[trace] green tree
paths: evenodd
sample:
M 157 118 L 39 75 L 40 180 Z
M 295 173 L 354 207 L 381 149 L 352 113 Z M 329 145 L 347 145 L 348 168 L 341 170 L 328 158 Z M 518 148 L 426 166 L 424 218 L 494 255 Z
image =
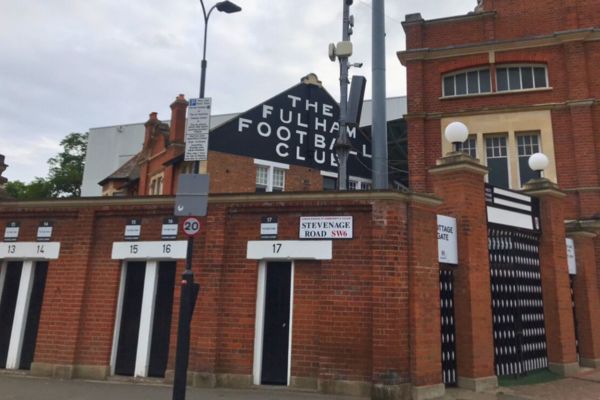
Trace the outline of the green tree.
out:
M 18 181 L 8 182 L 5 186 L 6 193 L 13 198 L 19 200 L 37 200 L 61 197 L 79 197 L 82 182 L 85 159 L 87 148 L 88 133 L 69 133 L 60 143 L 63 150 L 53 157 L 48 160 L 49 170 L 47 178 L 36 177 L 31 183 L 25 183 Z
M 51 184 L 44 178 L 37 177 L 32 182 L 27 184 L 20 181 L 10 181 L 5 186 L 6 193 L 11 197 L 18 200 L 37 200 L 51 198 L 53 193 Z
M 75 133 L 71 133 L 64 138 L 59 144 L 64 148 L 58 155 L 49 159 L 48 163 L 50 167 L 47 180 L 51 184 L 53 197 L 79 197 L 81 193 L 81 187 L 87 147 L 88 134 Z

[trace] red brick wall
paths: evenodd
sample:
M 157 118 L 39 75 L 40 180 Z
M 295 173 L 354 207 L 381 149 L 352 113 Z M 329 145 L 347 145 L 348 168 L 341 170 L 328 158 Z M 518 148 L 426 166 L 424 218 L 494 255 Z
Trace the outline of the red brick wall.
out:
M 594 77 L 600 75 L 600 42 L 579 40 L 556 43 L 547 43 L 542 46 L 523 49 L 510 49 L 511 43 L 494 52 L 495 63 L 491 65 L 487 49 L 478 53 L 410 61 L 406 61 L 407 73 L 409 158 L 410 184 L 412 189 L 432 191 L 432 184 L 426 173 L 441 155 L 441 133 L 439 117 L 457 116 L 489 113 L 523 111 L 530 109 L 546 109 L 551 111 L 552 118 L 556 167 L 559 187 L 569 190 L 566 213 L 566 218 L 589 218 L 598 213 L 600 201 L 600 135 L 600 113 L 596 104 L 587 100 L 600 97 L 600 83 Z M 407 55 L 424 47 L 433 52 L 451 46 L 474 45 L 511 40 L 515 43 L 532 36 L 546 36 L 571 29 L 582 29 L 600 26 L 600 2 L 587 0 L 554 0 L 543 2 L 528 2 L 513 0 L 486 0 L 483 5 L 486 11 L 496 11 L 495 16 L 474 16 L 431 21 L 405 22 L 404 27 L 407 34 Z M 442 98 L 442 75 L 456 70 L 489 65 L 493 72 L 494 66 L 511 63 L 541 63 L 547 65 L 551 89 L 511 93 L 494 93 L 481 96 L 468 96 L 453 98 Z M 581 102 L 573 107 L 572 102 Z
M 211 193 L 231 193 L 252 192 L 256 192 L 256 165 L 253 158 L 213 151 L 209 152 L 208 168 L 208 172 L 210 176 L 210 189 Z M 290 165 L 290 169 L 285 171 L 285 191 L 319 191 L 323 190 L 323 178 L 318 170 L 300 166 Z
M 396 384 L 413 380 L 415 384 L 438 383 L 441 378 L 439 359 L 439 326 L 439 314 L 422 305 L 409 320 L 409 263 L 414 262 L 430 277 L 414 284 L 422 290 L 420 297 L 430 289 L 438 297 L 437 262 L 432 270 L 431 261 L 435 254 L 435 219 L 432 208 L 418 207 L 412 214 L 414 251 L 420 253 L 409 259 L 407 201 L 398 195 L 398 200 L 355 200 L 350 192 L 345 200 L 324 194 L 312 200 L 277 200 L 278 196 L 257 196 L 256 201 L 236 203 L 234 197 L 223 203 L 210 202 L 208 217 L 202 218 L 202 233 L 195 242 L 193 266 L 201 292 L 192 324 L 190 371 L 251 375 L 253 362 L 258 261 L 246 259 L 246 242 L 259 239 L 260 216 L 275 215 L 279 217 L 279 240 L 298 239 L 298 224 L 300 215 L 352 215 L 354 219 L 354 239 L 334 241 L 332 261 L 295 261 L 291 376 L 330 380 L 341 380 Z M 49 201 L 49 207 L 0 205 L 0 227 L 13 219 L 21 222 L 21 240 L 32 241 L 39 222 L 46 219 L 54 222 L 53 241 L 61 241 L 61 258 L 50 261 L 34 362 L 55 364 L 109 366 L 110 361 L 121 271 L 121 261 L 111 259 L 112 242 L 122 241 L 127 218 L 142 218 L 141 241 L 160 240 L 161 220 L 172 213 L 172 199 L 151 199 L 143 205 L 139 199 L 108 199 L 104 201 Z M 174 366 L 180 287 L 175 288 L 168 369 Z M 410 325 L 416 319 L 428 324 L 417 342 L 410 344 Z M 178 278 L 184 269 L 183 261 L 178 261 Z M 416 372 L 411 374 L 411 359 Z
M 597 27 L 600 14 L 597 7 L 598 3 L 593 0 L 547 0 L 543 2 L 536 1 L 508 0 L 484 0 L 484 11 L 495 11 L 497 14 L 474 14 L 445 19 L 434 20 L 423 23 L 405 23 L 405 29 L 409 30 L 407 37 L 411 40 L 407 48 L 430 48 L 454 46 L 494 40 L 512 40 L 524 37 L 538 36 L 565 30 Z M 413 31 L 422 30 L 422 35 L 411 35 Z M 535 23 L 531 22 L 535 17 Z
M 435 194 L 447 200 L 438 209 L 438 213 L 457 218 L 458 265 L 454 271 L 454 310 L 456 328 L 457 373 L 460 378 L 482 378 L 495 375 L 492 323 L 492 312 L 490 286 L 490 271 L 487 238 L 488 238 L 484 189 L 483 169 L 474 162 L 470 164 L 456 165 L 456 169 L 443 171 L 431 172 L 434 183 Z M 479 167 L 480 171 L 472 171 L 469 167 Z

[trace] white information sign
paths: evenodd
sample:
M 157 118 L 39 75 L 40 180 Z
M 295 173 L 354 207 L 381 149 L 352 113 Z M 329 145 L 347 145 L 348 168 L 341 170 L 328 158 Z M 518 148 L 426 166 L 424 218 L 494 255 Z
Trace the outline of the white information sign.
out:
M 7 242 L 5 243 L 0 243 L 0 259 L 56 259 L 59 257 L 60 249 L 60 242 Z
M 332 259 L 332 241 L 328 240 L 314 241 L 274 241 L 263 240 L 259 241 L 249 241 L 247 245 L 247 258 L 260 260 L 263 259 L 283 259 L 287 260 L 291 259 L 308 260 L 328 260 Z
M 112 249 L 112 259 L 185 259 L 187 250 L 187 241 L 151 241 L 129 242 L 114 242 Z
M 211 98 L 204 98 L 202 99 L 190 99 L 185 137 L 185 161 L 196 161 L 207 160 L 210 124 L 211 102 Z
M 162 225 L 161 236 L 163 238 L 167 238 L 167 237 L 171 238 L 175 238 L 177 237 L 178 229 L 178 224 L 164 224 Z
M 454 264 L 458 264 L 457 230 L 456 218 L 441 215 L 437 215 L 438 233 L 438 261 L 441 263 Z
M 299 239 L 353 239 L 353 216 L 313 216 L 311 217 L 301 217 L 299 227 Z
M 276 222 L 272 223 L 261 223 L 260 228 L 260 233 L 261 237 L 277 237 L 278 231 L 278 224 L 279 223 Z
M 570 275 L 574 275 L 577 273 L 576 262 L 575 247 L 573 239 L 569 238 L 566 238 L 567 260 L 568 266 L 568 270 Z
M 4 239 L 6 241 L 16 241 L 19 235 L 19 226 L 16 226 L 12 227 L 7 227 L 5 228 Z
M 141 225 L 126 225 L 124 233 L 124 236 L 129 239 L 129 238 L 134 239 L 138 239 L 141 233 Z
M 53 227 L 51 226 L 39 226 L 37 232 L 37 239 L 41 241 L 46 240 L 46 241 L 50 239 L 52 235 Z

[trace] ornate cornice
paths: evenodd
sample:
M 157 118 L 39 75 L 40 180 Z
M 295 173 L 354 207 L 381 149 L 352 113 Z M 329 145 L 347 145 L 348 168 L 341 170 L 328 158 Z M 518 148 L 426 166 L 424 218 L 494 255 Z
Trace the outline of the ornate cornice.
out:
M 448 58 L 480 54 L 489 54 L 489 52 L 498 52 L 541 47 L 556 46 L 569 42 L 580 41 L 595 41 L 600 40 L 600 29 L 594 28 L 588 28 L 585 29 L 557 32 L 547 35 L 512 40 L 479 42 L 479 43 L 445 47 L 441 48 L 420 48 L 401 51 L 396 53 L 400 61 L 404 66 L 408 62 Z

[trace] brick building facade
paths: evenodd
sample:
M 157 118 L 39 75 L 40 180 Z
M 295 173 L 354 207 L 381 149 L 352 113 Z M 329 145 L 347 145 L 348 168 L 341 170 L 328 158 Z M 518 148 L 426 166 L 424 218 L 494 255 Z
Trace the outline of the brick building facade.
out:
M 542 208 L 564 218 L 542 228 L 542 249 L 546 231 L 565 231 L 576 242 L 577 265 L 589 264 L 597 276 L 600 269 L 599 237 L 600 219 L 600 92 L 595 78 L 600 72 L 596 58 L 600 49 L 600 3 L 589 0 L 558 0 L 542 2 L 526 2 L 514 0 L 481 0 L 473 12 L 459 16 L 424 21 L 420 14 L 408 14 L 403 24 L 406 35 L 406 50 L 398 52 L 399 61 L 407 68 L 408 98 L 409 176 L 411 189 L 438 193 L 436 175 L 429 172 L 442 154 L 453 149 L 443 136 L 446 126 L 453 121 L 463 122 L 469 129 L 469 138 L 457 148 L 482 162 L 488 169 L 481 172 L 490 184 L 515 190 L 528 190 L 527 182 L 540 176 L 528 169 L 527 160 L 532 153 L 543 152 L 550 158 L 550 166 L 542 173 L 549 188 L 560 188 L 565 199 L 555 206 L 551 197 L 545 200 Z M 483 310 L 487 317 L 478 319 L 478 326 L 469 327 L 474 331 L 459 332 L 458 325 L 459 376 L 483 383 L 493 372 L 490 366 L 494 357 L 488 337 L 479 349 L 489 349 L 467 361 L 460 354 L 460 342 L 480 340 L 471 333 L 490 330 L 489 314 Z M 562 331 L 564 324 L 571 324 L 572 317 L 558 311 L 570 288 L 564 272 L 553 276 L 544 275 L 542 267 L 542 287 L 558 284 L 561 293 L 556 298 L 544 296 L 544 312 L 548 337 Z M 563 363 L 562 371 L 569 369 L 576 359 L 572 343 L 572 330 L 566 327 L 566 336 L 548 352 L 550 367 Z M 594 344 L 579 353 L 581 363 L 597 366 Z M 565 264 L 563 251 L 553 254 L 542 251 L 541 263 Z M 577 286 L 588 279 L 579 271 L 573 277 L 576 298 L 581 298 Z M 594 293 L 592 303 L 594 310 L 598 310 L 598 297 Z M 583 328 L 577 309 L 577 332 Z M 586 288 L 597 293 L 598 285 L 590 286 L 589 279 Z M 482 310 L 473 307 L 471 321 Z M 550 320 L 562 321 L 552 329 Z M 553 310 L 547 310 L 547 302 L 554 302 Z M 488 277 L 476 277 L 486 285 Z M 464 282 L 469 290 L 473 282 Z
M 560 185 L 569 195 L 568 219 L 595 219 L 600 211 L 600 140 L 597 133 L 600 129 L 599 89 L 594 78 L 600 71 L 595 58 L 600 48 L 600 5 L 594 1 L 523 2 L 508 0 L 484 0 L 478 11 L 462 16 L 425 21 L 418 13 L 407 16 L 404 25 L 407 36 L 407 50 L 398 53 L 401 62 L 407 67 L 409 132 L 410 138 L 410 186 L 416 190 L 426 190 L 431 187 L 426 171 L 451 146 L 443 138 L 443 129 L 452 120 L 464 121 L 470 129 L 472 140 L 467 143 L 470 153 L 487 165 L 494 162 L 496 180 L 518 191 L 527 180 L 527 172 L 519 162 L 534 150 L 544 152 L 552 161 L 544 176 Z
M 522 27 L 518 15 L 546 12 L 535 4 L 483 0 L 477 13 L 430 22 L 410 15 L 405 23 L 409 50 L 400 54 L 409 74 L 409 157 L 411 191 L 322 192 L 324 175 L 317 169 L 290 163 L 285 193 L 257 193 L 257 158 L 211 150 L 206 168 L 213 183 L 206 217 L 201 218 L 201 236 L 194 243 L 193 267 L 202 288 L 193 319 L 188 383 L 199 386 L 243 386 L 273 384 L 340 394 L 369 395 L 375 399 L 425 399 L 443 395 L 447 383 L 478 390 L 497 385 L 497 377 L 547 368 L 568 376 L 581 366 L 600 367 L 599 243 L 594 230 L 596 185 L 586 173 L 595 171 L 589 160 L 563 159 L 566 146 L 576 152 L 579 133 L 584 141 L 598 137 L 583 124 L 572 127 L 574 135 L 558 135 L 588 113 L 593 123 L 597 102 L 582 95 L 556 76 L 555 64 L 565 47 L 595 45 L 595 27 L 565 34 L 568 42 L 557 44 L 565 29 L 554 26 L 546 38 L 538 26 Z M 181 158 L 186 102 L 181 96 L 174 103 L 170 129 L 150 114 L 143 151 L 105 182 L 143 195 L 34 202 L 0 202 L 0 227 L 6 227 L 0 246 L 0 368 L 29 370 L 31 374 L 67 378 L 106 379 L 114 375 L 170 380 L 173 374 L 181 276 L 187 243 L 172 219 L 176 179 L 186 166 Z M 457 242 L 457 263 L 450 265 L 438 258 L 439 228 L 436 215 L 454 217 Z M 521 168 L 521 159 L 536 146 L 549 155 L 554 164 L 541 179 L 522 182 L 528 172 Z M 465 120 L 474 136 L 456 153 L 441 139 L 444 126 L 454 119 Z M 320 224 L 340 218 L 345 239 L 325 237 L 325 229 L 312 233 L 322 240 L 305 239 L 311 216 Z M 569 276 L 566 233 L 575 243 L 577 274 Z M 274 237 L 261 237 L 261 225 L 266 217 L 276 217 L 278 230 Z M 511 76 L 517 76 L 520 87 L 499 94 L 498 85 L 511 85 Z M 259 115 L 269 116 L 275 108 L 261 106 Z M 586 2 L 568 2 L 573 13 Z M 270 162 L 267 168 L 282 168 L 281 163 Z M 587 25 L 587 16 L 572 21 Z
M 338 106 L 334 99 L 328 94 L 314 74 L 310 74 L 297 85 L 212 129 L 210 134 L 208 158 L 200 163 L 200 172 L 210 174 L 210 193 L 232 193 L 264 191 L 318 191 L 335 189 L 337 173 L 332 141 L 337 137 Z M 171 105 L 171 117 L 169 125 L 160 121 L 156 113 L 151 113 L 145 125 L 145 135 L 143 149 L 109 176 L 100 181 L 103 195 L 118 196 L 170 195 L 176 193 L 179 174 L 193 172 L 193 163 L 184 161 L 186 117 L 189 102 L 180 94 Z M 368 130 L 352 127 L 350 133 L 353 148 L 349 160 L 351 168 L 348 187 L 354 190 L 367 190 L 371 188 L 370 170 L 370 143 Z M 389 121 L 391 149 L 394 155 L 405 151 L 404 142 L 397 144 L 404 136 L 404 124 L 400 121 Z M 400 186 L 406 182 L 406 173 L 392 170 L 392 182 Z M 278 150 L 270 152 L 261 150 L 272 147 Z M 272 139 L 279 140 L 276 148 Z

